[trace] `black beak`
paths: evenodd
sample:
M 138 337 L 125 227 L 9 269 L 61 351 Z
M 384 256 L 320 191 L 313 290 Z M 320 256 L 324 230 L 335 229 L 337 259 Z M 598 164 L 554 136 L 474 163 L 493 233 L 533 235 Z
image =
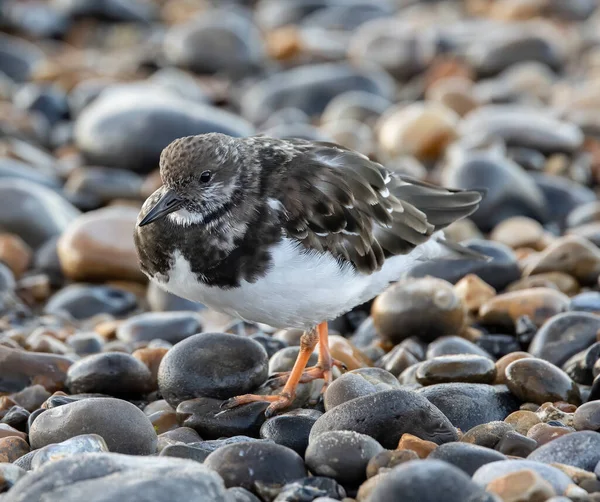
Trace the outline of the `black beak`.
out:
M 170 190 L 166 190 L 157 203 L 156 203 L 139 223 L 138 226 L 143 226 L 153 222 L 154 221 L 164 217 L 169 214 L 179 209 L 182 205 L 184 201 L 174 192 Z

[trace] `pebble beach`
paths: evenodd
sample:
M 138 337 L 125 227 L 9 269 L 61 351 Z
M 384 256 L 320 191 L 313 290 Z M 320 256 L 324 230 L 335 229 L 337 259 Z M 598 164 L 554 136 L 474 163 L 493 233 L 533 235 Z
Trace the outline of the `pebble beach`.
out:
M 599 0 L 4 0 L 0 5 L 0 502 L 570 502 L 600 502 L 600 9 Z M 241 321 L 161 290 L 142 274 L 132 235 L 143 201 L 162 184 L 158 168 L 161 151 L 176 138 L 212 132 L 241 137 L 256 135 L 333 142 L 365 154 L 394 172 L 442 186 L 483 191 L 485 196 L 477 213 L 448 227 L 446 237 L 484 255 L 423 262 L 373 300 L 328 323 L 332 356 L 347 366 L 322 393 L 323 380 L 300 384 L 293 406 L 268 419 L 262 401 L 223 411 L 220 404 L 241 393 L 272 394 L 271 374 L 292 369 L 303 332 Z

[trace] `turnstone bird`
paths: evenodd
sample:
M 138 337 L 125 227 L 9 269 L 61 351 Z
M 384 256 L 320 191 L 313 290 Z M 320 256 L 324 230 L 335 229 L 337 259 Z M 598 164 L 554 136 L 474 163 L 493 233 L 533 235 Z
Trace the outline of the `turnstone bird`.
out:
M 343 366 L 331 357 L 328 345 L 327 322 L 376 296 L 421 261 L 442 257 L 465 249 L 445 242 L 441 228 L 474 212 L 482 197 L 479 192 L 447 189 L 388 172 L 383 166 L 354 151 L 332 143 L 262 137 L 237 138 L 214 133 L 177 139 L 162 151 L 159 170 L 164 184 L 145 201 L 136 226 L 135 241 L 143 272 L 165 290 L 242 319 L 282 328 L 303 328 L 300 351 L 292 371 L 277 377 L 285 386 L 278 395 L 243 395 L 227 401 L 226 408 L 255 401 L 268 401 L 267 416 L 292 404 L 298 383 L 321 378 L 330 383 L 333 366 Z M 308 369 L 305 365 L 319 342 L 318 364 Z

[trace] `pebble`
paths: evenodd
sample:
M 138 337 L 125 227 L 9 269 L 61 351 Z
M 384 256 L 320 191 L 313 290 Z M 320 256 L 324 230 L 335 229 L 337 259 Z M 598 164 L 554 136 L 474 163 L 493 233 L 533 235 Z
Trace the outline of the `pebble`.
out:
M 162 360 L 168 351 L 170 349 L 163 347 L 147 347 L 133 351 L 132 356 L 146 366 L 150 372 L 151 378 L 150 380 L 151 384 L 151 389 L 158 389 L 158 373 Z
M 557 366 L 561 366 L 572 356 L 581 351 L 586 349 L 596 341 L 597 334 L 600 329 L 600 318 L 593 314 L 573 312 L 559 314 L 551 318 L 541 327 L 532 340 L 528 350 L 533 356 L 548 361 Z
M 141 410 L 129 402 L 113 398 L 98 398 L 94 397 L 80 400 L 54 408 L 45 411 L 36 418 L 29 431 L 29 438 L 33 449 L 38 449 L 53 443 L 58 443 L 82 434 L 97 434 L 105 440 L 111 452 L 135 455 L 149 455 L 155 453 L 157 442 L 156 434 L 151 423 Z
M 523 402 L 533 402 L 540 405 L 549 401 L 565 401 L 577 405 L 581 403 L 580 393 L 576 384 L 560 369 L 548 362 L 541 359 L 531 358 L 525 358 L 511 363 L 506 369 L 506 384 L 512 393 Z
M 573 429 L 562 426 L 554 425 L 550 425 L 550 423 L 540 423 L 531 427 L 527 434 L 528 437 L 536 441 L 539 446 L 543 445 L 573 431 Z
M 397 450 L 384 450 L 372 457 L 367 466 L 366 475 L 367 473 L 367 479 L 373 477 L 380 473 L 406 462 L 419 459 L 419 457 L 415 451 L 411 450 Z M 445 443 L 448 444 L 458 444 L 456 443 Z
M 428 458 L 431 460 L 435 459 L 447 462 L 461 469 L 467 474 L 471 476 L 483 465 L 507 459 L 505 455 L 495 450 L 474 444 L 459 442 L 454 442 L 441 445 L 431 452 Z
M 119 288 L 102 285 L 87 285 L 73 284 L 60 290 L 51 297 L 45 307 L 45 312 L 49 314 L 58 314 L 66 312 L 75 319 L 87 319 L 99 314 L 108 314 L 116 316 L 123 316 L 133 311 L 137 306 L 137 300 L 134 294 Z
M 72 362 L 69 358 L 61 356 L 23 351 L 0 346 L 0 359 L 3 363 L 0 367 L 0 392 L 18 392 L 30 385 L 42 385 L 47 391 L 52 392 L 63 389 L 67 378 L 67 372 Z
M 11 158 L 0 158 L 0 178 L 13 178 L 25 180 L 31 182 L 56 190 L 60 187 L 60 183 L 58 179 L 50 173 L 46 173 L 39 170 L 35 167 L 27 163 Z
M 508 502 L 546 500 L 556 494 L 551 484 L 536 472 L 529 469 L 522 470 L 510 473 L 495 479 L 488 484 L 486 488 L 487 491 L 498 495 L 503 501 Z
M 462 303 L 469 312 L 477 313 L 481 306 L 496 295 L 496 290 L 483 281 L 475 274 L 468 274 L 459 281 L 456 284 L 454 288 Z
M 469 257 L 446 260 L 432 261 L 415 266 L 409 273 L 410 277 L 419 277 L 433 276 L 447 281 L 454 284 L 468 274 L 476 275 L 492 287 L 499 291 L 503 290 L 507 285 L 519 279 L 521 274 L 514 252 L 509 248 L 499 243 L 475 239 L 461 243 L 467 247 L 492 258 L 490 261 L 478 260 Z
M 481 203 L 477 212 L 470 217 L 482 231 L 490 231 L 503 221 L 516 216 L 525 216 L 544 222 L 548 219 L 547 212 L 547 204 L 542 191 L 525 171 L 511 159 L 487 152 L 462 152 L 451 157 L 448 166 L 444 173 L 443 181 L 445 185 L 465 189 L 487 189 L 487 194 Z M 497 289 L 501 289 L 487 279 L 486 281 Z M 468 120 L 467 116 L 463 121 Z
M 460 300 L 450 284 L 443 280 L 432 278 L 412 279 L 396 283 L 376 298 L 372 307 L 372 314 L 375 327 L 380 337 L 384 340 L 395 344 L 411 336 L 417 336 L 425 342 L 431 342 L 441 335 L 454 334 L 462 330 L 465 320 L 465 313 Z
M 153 282 L 148 285 L 146 299 L 152 312 L 192 311 L 194 312 L 202 310 L 205 308 L 202 304 L 184 299 L 173 294 L 169 293 Z
M 26 440 L 20 437 L 14 436 L 8 436 L 0 438 L 0 462 L 6 462 L 11 463 L 26 454 L 30 452 L 30 447 Z
M 200 103 L 188 101 L 168 93 L 149 89 L 121 89 L 104 92 L 81 112 L 75 123 L 75 140 L 79 149 L 92 164 L 128 169 L 141 173 L 146 173 L 157 166 L 162 149 L 178 137 L 213 132 L 223 133 L 233 136 L 247 136 L 253 133 L 253 127 L 241 118 L 228 112 Z M 137 126 L 144 123 L 144 127 Z M 153 140 L 147 141 L 150 136 Z
M 591 313 L 596 314 L 600 313 L 600 296 L 598 292 L 592 291 L 584 292 L 577 295 L 572 298 L 569 306 L 569 310 L 572 311 L 587 312 Z
M 372 394 L 379 392 L 401 388 L 397 379 L 392 373 L 380 368 L 362 368 L 347 372 L 334 380 L 328 387 L 324 395 L 324 400 L 325 410 L 329 411 L 333 408 L 354 398 Z
M 418 368 L 416 374 L 417 381 L 423 385 L 429 385 L 454 382 L 481 383 L 492 383 L 496 376 L 496 368 L 494 362 L 484 356 L 462 354 L 456 355 L 439 356 L 424 362 Z
M 316 420 L 323 414 L 317 410 L 309 410 L 299 409 L 284 413 L 269 419 L 261 426 L 259 435 L 263 439 L 268 439 L 293 450 L 303 457 L 308 446 L 310 431 Z
M 20 278 L 28 268 L 32 259 L 32 252 L 28 245 L 19 237 L 12 234 L 4 233 L 0 235 L 0 261 L 4 263 L 9 267 L 16 278 Z
M 66 200 L 57 193 L 49 188 L 20 179 L 0 178 L 0 228 L 5 232 L 9 232 L 19 237 L 31 248 L 37 249 L 49 239 L 62 234 L 73 220 L 78 217 L 79 211 Z
M 593 472 L 600 459 L 599 452 L 600 433 L 593 431 L 579 431 L 561 436 L 542 446 L 529 455 L 528 459 L 544 463 L 551 463 L 556 462 L 584 469 Z
M 58 256 L 65 276 L 75 281 L 112 280 L 110 279 L 145 281 L 145 277 L 139 267 L 139 262 L 133 239 L 133 234 L 139 210 L 123 206 L 114 206 L 91 211 L 81 216 L 72 222 L 61 236 L 57 246 Z
M 160 339 L 175 344 L 193 335 L 202 331 L 202 323 L 200 317 L 193 312 L 182 311 L 178 312 L 158 312 L 146 313 L 133 316 L 126 320 L 118 326 L 116 333 L 118 339 L 126 343 L 146 343 L 156 339 Z
M 398 493 L 402 493 L 403 500 L 407 502 L 437 502 L 441 500 L 448 502 L 457 502 L 470 499 L 485 502 L 492 502 L 492 498 L 486 495 L 482 488 L 473 483 L 467 475 L 460 469 L 440 460 L 421 460 L 407 462 L 394 468 L 381 479 L 365 501 L 370 502 L 390 502 L 398 500 Z
M 329 502 L 333 500 L 343 500 L 347 492 L 336 481 L 329 477 L 311 476 L 286 484 L 281 490 L 273 502 L 289 502 L 297 500 L 301 500 L 312 499 L 318 502 Z
M 33 470 L 37 469 L 46 463 L 56 461 L 72 455 L 79 455 L 83 453 L 95 453 L 108 452 L 108 446 L 102 437 L 96 434 L 85 434 L 76 436 L 56 444 L 51 444 L 37 450 L 31 461 L 31 466 Z
M 579 431 L 583 430 L 600 431 L 600 402 L 596 401 L 592 401 L 584 404 L 577 408 L 574 414 L 573 423 L 574 428 Z
M 507 292 L 527 289 L 539 287 L 552 288 L 557 290 L 569 296 L 573 296 L 579 292 L 580 286 L 578 282 L 574 277 L 562 272 L 547 272 L 525 277 L 510 284 L 506 289 Z M 570 306 L 568 310 L 572 310 Z
M 259 432 L 266 418 L 264 413 L 269 403 L 257 402 L 234 408 L 223 413 L 220 407 L 222 403 L 220 399 L 202 398 L 197 398 L 181 402 L 177 407 L 177 416 L 179 423 L 185 427 L 189 427 L 196 430 L 205 439 L 216 439 L 229 436 L 244 435 L 255 437 L 259 437 Z
M 517 459 L 519 460 L 508 460 L 491 463 L 484 465 L 477 470 L 472 478 L 475 483 L 481 486 L 486 487 L 495 480 L 512 473 L 526 469 L 530 469 L 538 474 L 553 487 L 556 493 L 564 493 L 569 485 L 572 484 L 571 478 L 555 467 L 537 461 Z
M 41 502 L 46 498 L 54 498 L 69 501 L 86 500 L 92 502 L 109 502 L 113 500 L 141 500 L 141 497 L 158 502 L 161 494 L 167 493 L 176 499 L 208 499 L 215 502 L 228 502 L 229 498 L 227 494 L 222 480 L 217 473 L 198 463 L 186 460 L 163 457 L 145 457 L 108 453 L 70 456 L 54 462 L 48 462 L 33 474 L 25 477 L 14 487 L 10 494 L 9 502 Z
M 414 103 L 407 106 L 399 106 L 391 109 L 382 116 L 378 126 L 378 140 L 380 148 L 390 158 L 394 158 L 404 155 L 412 156 L 422 161 L 433 160 L 439 157 L 444 151 L 447 145 L 457 137 L 457 128 L 459 121 L 459 116 L 452 110 L 438 103 L 432 102 L 428 103 Z
M 0 52 L 0 69 L 7 77 L 16 82 L 26 82 L 31 76 L 33 70 L 37 64 L 44 60 L 44 53 L 33 44 L 21 38 L 19 38 L 2 33 L 0 38 L 2 50 Z
M 14 464 L 2 463 L 0 466 L 0 493 L 7 491 L 11 488 L 26 474 L 25 470 Z
M 339 94 L 330 101 L 325 108 L 321 116 L 322 123 L 336 123 L 348 120 L 354 120 L 363 123 L 372 124 L 390 107 L 390 101 L 383 97 L 364 91 L 348 91 Z
M 594 284 L 597 280 L 600 273 L 600 250 L 595 246 L 584 238 L 577 236 L 567 236 L 557 240 L 531 261 L 523 271 L 524 275 L 530 275 L 552 271 L 559 271 L 567 273 L 576 278 L 581 284 L 585 285 Z
M 404 433 L 409 433 L 423 439 L 430 440 L 438 444 L 456 440 L 457 436 L 455 429 L 444 415 L 424 397 L 408 390 L 396 389 L 368 395 L 356 398 L 339 405 L 328 411 L 315 422 L 310 434 L 310 441 L 326 431 L 343 430 L 349 430 L 370 436 L 381 443 L 384 448 L 395 448 Z
M 253 391 L 266 380 L 268 361 L 266 351 L 258 342 L 242 336 L 223 333 L 203 333 L 189 337 L 175 345 L 164 357 L 159 368 L 158 381 L 161 394 L 174 407 L 183 401 L 197 397 L 208 397 L 225 399 Z M 226 366 L 222 365 L 221 358 L 225 352 L 229 361 Z
M 576 383 L 584 385 L 592 385 L 595 377 L 595 367 L 597 362 L 600 357 L 600 342 L 595 342 L 586 349 L 574 355 L 565 362 L 562 366 L 562 368 Z
M 331 477 L 342 485 L 359 486 L 366 478 L 366 468 L 371 458 L 383 451 L 383 447 L 374 439 L 366 435 L 352 431 L 342 430 L 326 431 L 313 438 L 306 450 L 305 460 L 307 466 L 312 473 L 316 475 Z
M 377 363 L 380 366 L 394 376 L 398 376 L 408 368 L 420 362 L 410 351 L 398 344 L 389 352 L 381 357 Z
M 531 218 L 519 216 L 516 216 L 503 221 L 496 226 L 490 235 L 490 239 L 506 245 L 514 249 L 522 248 L 526 247 L 538 250 L 542 250 L 547 244 L 546 239 L 547 239 L 545 231 L 542 225 L 537 221 Z
M 518 410 L 518 402 L 512 394 L 505 388 L 483 384 L 461 383 L 446 383 L 425 387 L 416 391 L 420 395 L 426 398 L 446 416 L 454 426 L 459 428 L 463 431 L 468 431 L 478 425 L 501 420 L 514 411 Z
M 25 431 L 30 412 L 22 407 L 17 405 L 10 408 L 4 415 L 0 421 L 1 424 L 5 424 L 16 429 L 20 431 Z
M 536 425 L 541 423 L 541 421 L 537 414 L 531 411 L 524 410 L 520 410 L 512 413 L 504 419 L 504 422 L 513 426 L 516 432 L 521 433 L 519 434 L 527 435 L 529 430 Z
M 479 311 L 480 321 L 485 324 L 489 324 L 512 328 L 520 317 L 528 316 L 538 328 L 551 317 L 567 310 L 569 299 L 566 295 L 555 290 L 547 288 L 533 288 L 531 289 L 511 292 L 498 295 L 481 306 Z
M 226 487 L 238 486 L 255 492 L 257 483 L 282 485 L 303 478 L 307 475 L 303 460 L 297 453 L 290 449 L 280 445 L 260 442 L 243 442 L 223 446 L 212 453 L 205 460 L 204 465 L 218 473 L 222 477 Z M 255 466 L 248 470 L 248 465 Z
M 233 487 L 228 489 L 227 488 L 227 493 L 230 497 L 232 502 L 260 502 L 260 499 L 246 489 L 239 487 Z
M 95 393 L 118 397 L 137 396 L 146 394 L 152 390 L 152 376 L 149 369 L 136 358 L 128 354 L 113 352 L 91 355 L 83 358 L 73 364 L 68 371 L 66 385 L 72 394 Z
M 423 459 L 428 457 L 438 446 L 437 444 L 431 441 L 423 440 L 409 433 L 405 433 L 401 438 L 398 444 L 398 450 L 411 450 L 417 453 L 418 457 Z
M 527 352 L 517 351 L 519 352 L 513 352 L 502 357 L 496 363 L 496 377 L 495 384 L 506 384 L 506 368 L 514 361 L 526 358 L 532 358 L 533 356 Z
M 273 113 L 285 107 L 293 107 L 305 112 L 309 117 L 322 113 L 327 105 L 335 96 L 348 91 L 364 91 L 391 100 L 394 92 L 394 84 L 390 76 L 380 70 L 370 71 L 353 67 L 345 63 L 322 63 L 302 66 L 274 74 L 252 85 L 244 94 L 242 100 L 242 116 L 254 123 L 262 123 Z
M 525 458 L 538 447 L 538 442 L 534 439 L 521 434 L 515 431 L 508 431 L 501 439 L 496 446 L 496 449 L 507 456 Z
M 83 356 L 98 353 L 102 351 L 104 340 L 101 336 L 95 333 L 78 333 L 68 338 L 67 345 L 77 354 Z
M 467 339 L 457 336 L 443 336 L 434 341 L 427 346 L 426 359 L 431 360 L 438 357 L 454 355 L 475 355 L 491 359 L 493 359 L 492 356 L 483 349 Z

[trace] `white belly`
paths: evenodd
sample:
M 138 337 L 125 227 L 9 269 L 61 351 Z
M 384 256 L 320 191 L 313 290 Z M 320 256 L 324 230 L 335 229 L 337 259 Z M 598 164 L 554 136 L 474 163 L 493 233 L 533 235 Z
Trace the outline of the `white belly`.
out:
M 214 309 L 248 321 L 263 323 L 278 328 L 307 328 L 324 321 L 333 319 L 374 297 L 386 288 L 390 282 L 397 281 L 421 260 L 435 258 L 444 254 L 444 248 L 433 238 L 407 255 L 395 256 L 387 260 L 381 270 L 369 275 L 356 272 L 350 267 L 341 267 L 333 257 L 325 253 L 306 253 L 290 240 L 284 239 L 272 252 L 272 264 L 268 274 L 252 283 L 243 280 L 239 287 L 225 290 L 210 286 L 198 281 L 187 260 L 179 252 L 174 255 L 174 265 L 169 273 L 167 282 L 156 281 L 161 287 L 181 297 L 204 304 Z

